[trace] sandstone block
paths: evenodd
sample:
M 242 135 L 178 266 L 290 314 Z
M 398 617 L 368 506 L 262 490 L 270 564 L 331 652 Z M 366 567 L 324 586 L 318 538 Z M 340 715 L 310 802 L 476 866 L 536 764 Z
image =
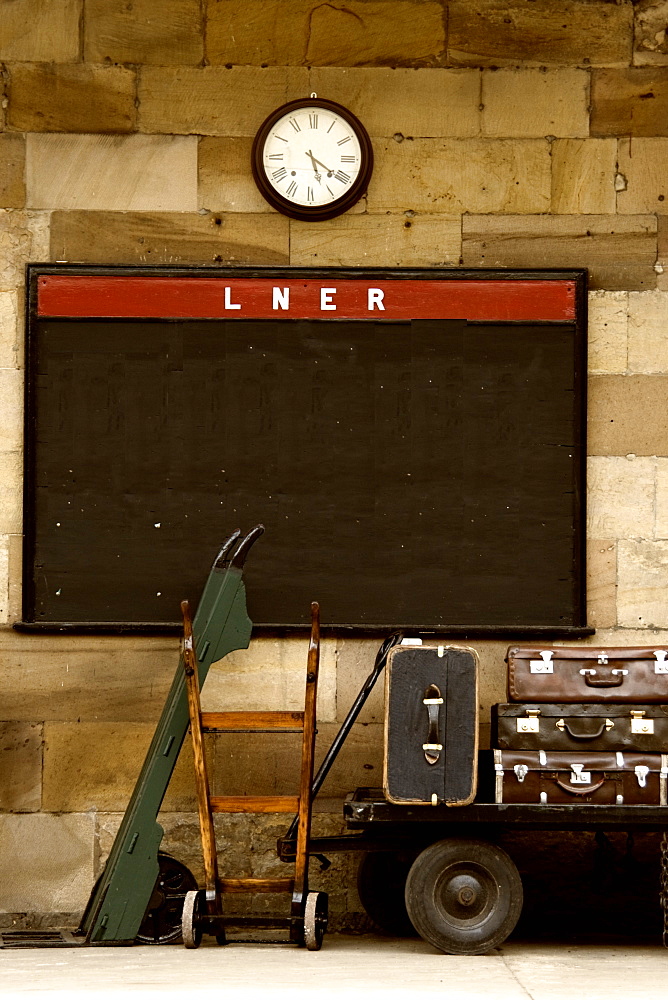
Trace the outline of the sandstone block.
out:
M 211 63 L 334 66 L 377 65 L 432 65 L 439 59 L 445 46 L 443 11 L 440 2 L 413 0 L 348 0 L 344 3 L 314 4 L 312 0 L 292 0 L 288 8 L 279 0 L 213 0 L 207 8 L 207 57 Z
M 22 528 L 22 492 L 23 484 L 22 475 L 23 469 L 22 457 L 19 451 L 0 452 L 0 536 L 20 533 Z
M 592 76 L 590 132 L 595 136 L 613 135 L 618 136 L 659 136 L 668 135 L 668 70 L 659 67 L 607 69 L 594 70 Z
M 617 216 L 505 216 L 501 217 L 465 215 L 463 219 L 463 262 L 465 266 L 552 267 L 589 267 L 589 288 L 630 289 L 637 290 L 656 287 L 656 275 L 654 268 L 656 257 L 656 218 L 651 216 L 621 217 Z
M 636 138 L 631 139 L 620 139 L 619 144 L 618 169 L 623 176 L 626 187 L 619 191 L 617 198 L 618 211 L 622 213 L 639 214 L 646 213 L 668 214 L 668 138 Z
M 616 542 L 612 539 L 588 539 L 587 547 L 587 623 L 596 628 L 613 628 L 616 624 L 617 609 L 616 605 L 617 561 Z
M 0 60 L 9 60 L 33 62 L 74 62 L 80 58 L 79 43 L 79 22 L 83 0 L 13 0 L 8 3 L 4 3 L 0 23 Z
M 30 134 L 27 140 L 27 203 L 30 208 L 138 211 L 194 211 L 197 207 L 197 139 L 190 136 L 129 136 Z
M 57 211 L 52 214 L 51 231 L 51 252 L 53 259 L 92 263 L 105 263 L 111 260 L 117 263 L 140 264 L 271 264 L 288 264 L 289 242 L 288 219 L 276 213 L 236 215 L 184 213 L 162 213 L 138 212 L 120 213 L 84 211 Z
M 85 814 L 55 815 L 44 813 L 26 813 L 22 814 L 0 814 L 0 910 L 12 912 L 80 912 L 86 904 L 93 883 L 94 845 L 94 816 Z
M 51 812 L 77 812 L 95 809 L 102 811 L 123 811 L 128 803 L 154 731 L 151 723 L 81 722 L 66 723 L 46 722 L 44 726 L 44 759 L 42 808 Z M 189 737 L 185 741 L 164 801 L 166 811 L 183 811 L 197 809 L 191 744 Z M 207 747 L 212 738 L 206 736 Z
M 634 18 L 635 22 L 633 63 L 638 66 L 655 65 L 668 65 L 668 40 L 667 36 L 668 14 L 668 3 L 664 0 L 637 0 L 634 4 Z
M 6 535 L 0 535 L 0 625 L 7 625 L 9 618 L 9 542 L 10 536 Z
M 203 68 L 147 66 L 141 69 L 138 85 L 139 112 L 138 119 L 139 131 L 146 132 L 238 136 L 254 136 L 265 118 L 280 105 L 309 93 L 308 73 L 307 69 L 292 69 L 250 66 L 233 67 L 209 66 Z
M 291 223 L 291 265 L 344 266 L 368 265 L 393 267 L 398 266 L 454 266 L 458 264 L 461 251 L 461 223 L 459 217 L 436 215 L 415 215 L 409 218 L 404 215 L 353 215 L 347 214 L 325 224 Z
M 24 179 L 25 159 L 25 136 L 13 133 L 0 133 L 0 207 L 7 208 L 23 208 L 25 203 L 25 183 Z
M 654 294 L 652 293 L 629 293 L 622 291 L 591 291 L 588 296 L 588 369 L 590 373 L 622 373 L 627 370 L 628 338 L 628 307 L 630 294 Z
M 8 561 L 9 565 L 8 574 L 9 578 L 8 595 L 8 615 L 7 620 L 10 625 L 21 619 L 22 583 L 22 556 L 23 536 L 19 534 L 8 534 Z
M 660 646 L 668 644 L 668 630 L 663 630 L 659 628 L 649 628 L 621 627 L 621 623 L 617 628 L 605 628 L 597 631 L 595 635 L 577 640 L 577 644 L 584 644 L 601 647 L 618 645 L 637 646 Z
M 53 636 L 24 635 L 8 630 L 0 630 L 0 702 L 6 717 L 18 720 L 43 720 L 101 722 L 144 722 L 154 726 L 158 719 L 178 664 L 178 642 L 177 638 Z
M 660 458 L 656 460 L 657 469 L 656 478 L 656 512 L 654 536 L 658 539 L 668 539 L 668 460 Z
M 592 538 L 649 538 L 653 537 L 655 480 L 655 460 L 651 458 L 633 458 L 606 456 L 595 456 L 588 459 L 587 467 L 588 489 L 587 534 Z
M 135 123 L 135 71 L 120 66 L 38 63 L 18 63 L 11 66 L 8 87 L 8 101 L 7 121 L 12 129 L 39 132 L 80 132 L 103 133 L 133 131 Z
M 577 69 L 542 70 L 534 69 L 501 69 L 484 71 L 482 75 L 482 135 L 505 138 L 551 136 L 588 136 L 588 95 L 589 77 L 585 71 Z
M 19 343 L 20 336 L 19 325 L 19 307 L 18 296 L 15 291 L 2 291 L 0 295 L 0 368 L 17 368 L 22 360 L 22 347 Z
M 0 209 L 0 290 L 15 290 L 23 285 L 25 264 L 29 262 L 45 261 L 49 259 L 48 242 L 48 216 L 44 213 Z
M 15 369 L 0 369 L 0 452 L 20 452 L 22 445 L 23 402 L 23 373 Z
M 668 580 L 668 541 L 626 540 L 618 544 L 618 624 L 627 628 L 665 628 L 668 624 L 668 604 L 665 597 Z
M 296 637 L 281 639 L 256 637 L 247 649 L 233 651 L 211 668 L 202 691 L 202 705 L 204 711 L 271 710 L 302 711 L 304 706 L 306 666 L 308 643 L 306 639 Z M 336 719 L 336 645 L 333 639 L 325 638 L 321 642 L 317 700 L 318 718 L 324 722 Z
M 556 5 L 549 0 L 525 3 L 520 0 L 480 0 L 473 9 L 467 0 L 450 0 L 448 7 L 448 56 L 451 62 L 477 66 L 514 64 L 531 65 L 561 64 L 628 65 L 632 41 L 632 10 L 629 6 L 598 2 L 584 4 L 578 0 L 567 0 Z
M 370 212 L 410 210 L 443 214 L 456 214 L 466 212 L 493 213 L 537 213 L 549 211 L 550 193 L 550 168 L 549 145 L 545 140 L 427 139 L 402 141 L 390 140 L 375 143 L 376 163 L 368 194 L 368 204 Z
M 381 67 L 344 69 L 338 68 L 312 68 L 310 75 L 310 86 L 314 92 L 349 107 L 361 120 L 372 137 L 390 137 L 398 133 L 408 137 L 473 137 L 480 134 L 480 74 L 478 70 L 434 69 L 390 69 Z
M 268 204 L 260 193 L 253 179 L 250 168 L 252 140 L 248 137 L 228 137 L 206 136 L 199 139 L 198 152 L 198 206 L 217 211 L 262 213 L 270 210 Z
M 42 779 L 42 725 L 37 723 L 13 722 L 0 722 L 0 753 L 2 764 L 0 771 L 0 812 L 31 812 L 39 810 L 41 805 Z
M 552 145 L 552 192 L 551 211 L 556 214 L 614 214 L 616 210 L 615 176 L 616 172 L 617 144 L 614 139 L 556 139 Z
M 135 0 L 130 4 L 121 3 L 109 4 L 107 0 L 86 0 L 84 59 L 88 62 L 138 63 L 165 65 L 198 64 L 204 56 L 202 13 L 202 6 L 198 0 L 172 0 L 167 4 L 156 5 L 152 0 Z
M 656 375 L 611 375 L 607 376 L 594 376 L 590 379 L 589 394 L 588 450 L 591 455 L 611 455 L 668 456 L 668 412 L 664 404 L 668 387 L 668 377 Z
M 662 291 L 629 293 L 629 317 L 628 328 L 629 338 L 628 363 L 630 372 L 649 374 L 668 374 L 668 292 Z

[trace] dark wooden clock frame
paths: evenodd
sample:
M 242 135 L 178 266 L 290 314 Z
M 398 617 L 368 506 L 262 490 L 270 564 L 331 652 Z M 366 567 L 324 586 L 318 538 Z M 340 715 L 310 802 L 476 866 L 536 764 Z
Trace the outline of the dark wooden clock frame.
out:
M 278 108 L 270 114 L 260 127 L 253 142 L 251 157 L 251 168 L 256 185 L 267 202 L 280 213 L 294 219 L 302 221 L 325 221 L 344 213 L 354 206 L 366 192 L 373 170 L 373 149 L 366 129 L 356 116 L 346 108 L 332 101 L 312 97 L 290 102 Z M 291 110 L 298 110 L 307 107 L 317 107 L 332 111 L 347 121 L 354 130 L 359 140 L 361 153 L 361 167 L 357 177 L 349 188 L 335 203 L 324 206 L 297 206 L 277 192 L 267 179 L 263 163 L 263 150 L 266 139 L 276 122 Z

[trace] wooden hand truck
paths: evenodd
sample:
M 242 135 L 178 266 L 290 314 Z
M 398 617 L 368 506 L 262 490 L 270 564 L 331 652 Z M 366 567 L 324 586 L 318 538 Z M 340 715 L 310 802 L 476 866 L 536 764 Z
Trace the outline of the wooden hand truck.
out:
M 316 696 L 319 659 L 319 604 L 311 604 L 312 617 L 306 676 L 305 707 L 303 712 L 266 711 L 202 713 L 197 659 L 188 602 L 181 603 L 184 627 L 183 658 L 187 690 L 205 876 L 205 889 L 187 892 L 182 917 L 182 936 L 186 948 L 198 948 L 204 932 L 215 935 L 219 944 L 226 943 L 225 924 L 261 927 L 288 926 L 291 941 L 310 950 L 320 950 L 327 923 L 327 893 L 308 891 L 308 869 L 316 722 Z M 204 732 L 216 733 L 235 732 L 255 733 L 302 732 L 300 787 L 298 796 L 211 796 L 202 736 Z M 215 813 L 297 813 L 297 837 L 294 878 L 229 878 L 219 876 L 213 817 Z M 277 893 L 290 892 L 292 896 L 290 915 L 283 918 L 251 916 L 228 918 L 223 911 L 223 897 L 229 893 Z

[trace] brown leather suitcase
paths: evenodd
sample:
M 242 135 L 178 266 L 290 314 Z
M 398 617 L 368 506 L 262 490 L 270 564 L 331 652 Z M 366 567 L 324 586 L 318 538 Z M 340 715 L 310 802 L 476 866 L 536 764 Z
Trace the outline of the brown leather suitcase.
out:
M 495 802 L 535 804 L 639 804 L 668 805 L 668 754 L 583 752 L 571 753 L 543 751 L 494 750 Z
M 391 803 L 466 805 L 474 799 L 477 785 L 478 706 L 478 654 L 469 647 L 438 645 L 396 645 L 389 654 L 386 669 L 384 794 Z
M 510 701 L 555 703 L 610 702 L 641 703 L 668 703 L 668 647 L 611 647 L 606 649 L 591 647 L 513 647 L 508 648 L 506 659 L 508 666 L 508 696 Z
M 609 702 L 580 704 L 513 703 L 492 705 L 491 743 L 493 747 L 506 750 L 545 750 L 569 752 L 616 751 L 668 752 L 668 705 L 613 703 Z

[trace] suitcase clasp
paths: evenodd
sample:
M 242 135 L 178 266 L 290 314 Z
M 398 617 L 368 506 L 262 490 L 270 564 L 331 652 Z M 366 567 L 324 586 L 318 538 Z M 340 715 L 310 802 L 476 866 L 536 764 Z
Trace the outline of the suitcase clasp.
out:
M 645 711 L 632 711 L 630 712 L 631 720 L 631 734 L 654 734 L 654 719 L 644 719 Z
M 571 764 L 572 771 L 570 780 L 572 784 L 582 784 L 586 785 L 591 784 L 591 772 L 587 771 L 583 771 L 584 764 Z
M 528 709 L 526 713 L 526 717 L 518 717 L 516 721 L 517 732 L 522 733 L 538 733 L 540 730 L 540 721 L 538 717 L 540 714 L 540 710 L 534 710 Z
M 523 782 L 527 774 L 529 769 L 526 764 L 516 764 L 513 769 L 518 781 Z
M 642 788 L 646 787 L 647 779 L 650 769 L 647 765 L 637 765 L 634 770 L 638 781 L 639 786 Z
M 530 672 L 533 674 L 543 673 L 544 674 L 549 674 L 553 673 L 553 665 L 551 661 L 553 656 L 553 651 L 540 651 L 541 660 L 530 660 Z
M 597 658 L 597 662 L 602 665 L 608 663 L 608 654 L 604 651 L 599 651 Z
M 657 661 L 655 664 L 655 674 L 668 674 L 668 663 L 665 662 L 668 651 L 664 650 L 657 650 L 653 652 Z

